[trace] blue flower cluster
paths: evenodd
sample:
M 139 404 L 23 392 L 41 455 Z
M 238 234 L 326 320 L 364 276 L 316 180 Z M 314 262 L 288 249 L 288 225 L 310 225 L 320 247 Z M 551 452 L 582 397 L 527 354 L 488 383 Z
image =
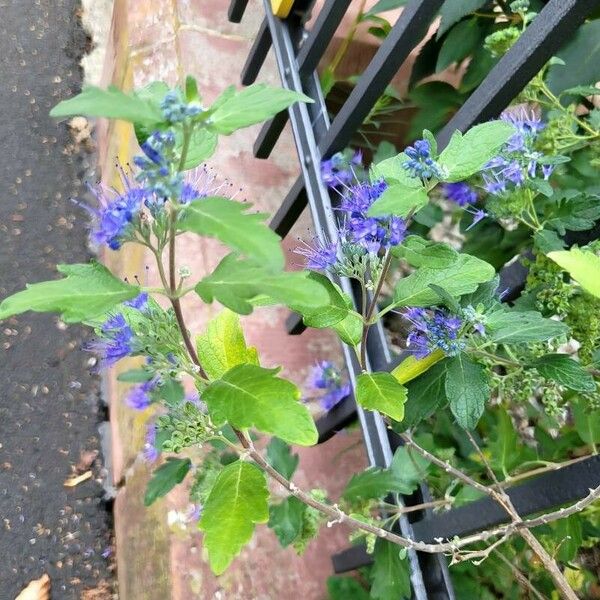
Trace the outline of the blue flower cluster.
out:
M 121 359 L 131 354 L 133 350 L 134 333 L 122 314 L 117 314 L 110 317 L 101 325 L 100 330 L 101 337 L 87 346 L 87 349 L 96 352 L 99 356 L 103 367 L 108 367 L 114 364 Z
M 546 157 L 535 148 L 536 142 L 539 134 L 545 127 L 543 121 L 533 111 L 521 105 L 520 107 L 508 109 L 501 115 L 501 119 L 513 125 L 516 131 L 503 147 L 499 155 L 491 159 L 485 167 L 487 172 L 483 174 L 484 186 L 487 192 L 493 195 L 501 195 L 512 188 L 521 187 L 528 179 L 541 178 L 548 180 L 554 169 L 554 165 L 544 163 Z
M 156 448 L 157 427 L 155 422 L 151 422 L 146 425 L 146 430 L 142 452 L 143 457 L 146 462 L 156 462 L 160 455 L 160 451 Z
M 463 324 L 462 320 L 442 309 L 427 310 L 422 308 L 409 308 L 404 312 L 404 316 L 412 325 L 412 329 L 407 337 L 407 349 L 420 359 L 424 358 L 435 350 L 440 349 L 448 356 L 454 356 L 460 353 L 465 347 L 465 342 L 459 335 Z
M 319 392 L 323 392 L 319 399 L 319 403 L 324 410 L 329 411 L 341 401 L 350 394 L 350 385 L 342 382 L 341 375 L 332 362 L 328 361 L 319 361 L 313 368 L 308 381 L 308 385 L 315 391 Z
M 159 200 L 159 207 L 167 198 L 178 198 L 181 194 L 183 183 L 183 174 L 178 172 L 174 167 L 176 157 L 175 150 L 176 141 L 174 133 L 169 130 L 165 132 L 157 131 L 150 135 L 141 146 L 145 156 L 134 156 L 134 163 L 141 170 L 135 178 L 139 181 L 144 183 L 147 190 L 153 193 Z M 152 209 L 153 202 L 146 202 Z
M 408 171 L 413 177 L 417 177 L 423 179 L 442 178 L 443 174 L 440 167 L 431 156 L 431 147 L 427 140 L 422 139 L 414 142 L 414 146 L 408 146 L 404 151 L 409 160 L 405 161 L 403 165 L 404 169 Z
M 134 387 L 130 391 L 126 399 L 126 404 L 131 408 L 139 411 L 144 410 L 149 407 L 152 402 L 151 393 L 157 386 L 159 381 L 156 377 L 152 379 Z
M 165 119 L 171 123 L 179 123 L 190 117 L 194 117 L 202 112 L 201 106 L 194 104 L 188 104 L 182 100 L 180 92 L 177 90 L 170 90 L 163 99 L 160 105 Z
M 457 182 L 455 183 L 447 183 L 443 184 L 442 189 L 445 198 L 453 202 L 459 206 L 464 207 L 476 203 L 478 198 L 477 192 L 468 184 L 464 182 Z
M 377 217 L 369 217 L 367 213 L 369 208 L 387 188 L 387 184 L 383 180 L 372 183 L 365 182 L 347 187 L 338 210 L 342 215 L 342 224 L 338 240 L 321 242 L 316 240 L 313 246 L 306 244 L 294 251 L 305 257 L 307 269 L 335 272 L 339 270 L 344 262 L 352 261 L 367 254 L 378 255 L 380 251 L 388 249 L 401 243 L 406 235 L 406 222 L 400 217 L 395 216 Z
M 333 155 L 330 159 L 322 161 L 321 166 L 321 174 L 323 182 L 329 187 L 334 188 L 339 186 L 344 187 L 351 184 L 356 178 L 355 170 L 362 166 L 362 154 L 359 149 L 349 157 L 348 152 L 339 152 Z

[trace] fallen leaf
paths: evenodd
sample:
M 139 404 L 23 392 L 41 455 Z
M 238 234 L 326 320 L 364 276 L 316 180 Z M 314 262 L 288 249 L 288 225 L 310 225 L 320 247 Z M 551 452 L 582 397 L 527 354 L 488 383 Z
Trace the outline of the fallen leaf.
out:
M 64 482 L 64 487 L 74 487 L 92 477 L 92 471 L 88 471 L 80 475 L 72 477 L 68 479 Z
M 50 600 L 50 592 L 51 582 L 48 575 L 44 574 L 41 578 L 31 581 L 19 594 L 14 600 Z

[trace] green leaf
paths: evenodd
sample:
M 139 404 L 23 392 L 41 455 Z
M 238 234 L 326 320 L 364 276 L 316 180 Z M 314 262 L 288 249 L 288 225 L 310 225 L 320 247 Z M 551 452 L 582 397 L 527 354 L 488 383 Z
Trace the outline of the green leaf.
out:
M 61 102 L 50 111 L 50 117 L 60 118 L 81 115 L 93 117 L 103 117 L 122 120 L 130 122 L 151 125 L 155 125 L 164 121 L 163 116 L 159 109 L 151 103 L 134 95 L 128 95 L 112 85 L 106 90 L 93 86 L 84 86 L 81 93 L 74 97 Z
M 380 13 L 392 10 L 406 5 L 409 0 L 379 0 L 368 12 L 365 16 L 369 16 L 376 15 Z
M 392 249 L 392 254 L 398 258 L 404 258 L 412 267 L 426 267 L 431 269 L 446 268 L 456 262 L 459 256 L 458 252 L 446 243 L 434 242 L 415 235 L 408 235 L 401 244 Z
M 378 539 L 376 543 L 374 554 L 374 562 L 372 570 L 372 584 L 370 597 L 377 600 L 406 599 L 411 598 L 410 570 L 405 550 L 385 540 Z M 404 557 L 400 557 L 403 552 Z
M 403 493 L 408 494 L 414 492 L 426 477 L 429 465 L 429 461 L 404 445 L 396 449 L 392 461 L 391 468 L 406 491 Z
M 489 339 L 497 343 L 508 344 L 536 341 L 544 341 L 555 338 L 568 332 L 568 328 L 565 324 L 555 320 L 545 318 L 537 311 L 521 311 L 504 309 L 494 312 L 487 316 L 486 331 Z
M 31 310 L 35 312 L 60 312 L 64 321 L 70 323 L 86 321 L 102 315 L 121 302 L 134 298 L 139 292 L 139 287 L 130 285 L 113 276 L 107 268 L 96 262 L 88 264 L 57 265 L 57 270 L 67 277 L 59 280 L 28 284 L 26 289 L 4 299 L 0 304 L 0 320 Z
M 208 125 L 212 130 L 220 134 L 228 135 L 237 130 L 246 127 L 262 122 L 273 117 L 296 102 L 302 102 L 313 103 L 312 99 L 305 95 L 286 89 L 272 87 L 262 83 L 251 85 L 233 94 L 230 88 L 224 92 L 225 97 L 216 100 L 217 107 L 211 115 Z
M 204 301 L 209 303 L 216 299 L 225 306 L 240 314 L 250 314 L 254 308 L 250 300 L 264 293 L 275 301 L 295 308 L 298 304 L 317 307 L 324 305 L 327 301 L 327 290 L 318 282 L 309 278 L 307 272 L 282 272 L 276 273 L 265 269 L 250 261 L 238 259 L 237 255 L 231 253 L 221 261 L 213 273 L 203 279 L 196 285 L 195 290 Z
M 568 94 L 581 96 L 585 97 L 592 96 L 600 94 L 600 88 L 591 85 L 589 86 L 583 86 L 579 85 L 574 87 L 570 88 L 564 90 L 561 94 Z
M 358 376 L 356 387 L 356 400 L 365 409 L 378 411 L 398 421 L 402 420 L 404 413 L 404 403 L 406 399 L 406 388 L 402 385 L 389 373 L 382 372 L 380 373 L 363 373 Z
M 278 438 L 273 437 L 267 446 L 266 451 L 269 464 L 277 471 L 289 480 L 295 472 L 299 461 L 299 455 L 291 453 L 290 446 Z
M 191 468 L 191 462 L 189 458 L 184 459 L 169 457 L 166 462 L 155 470 L 148 484 L 144 499 L 144 505 L 149 506 L 159 498 L 164 496 L 179 483 L 181 483 Z
M 197 337 L 197 350 L 200 361 L 205 371 L 210 379 L 217 379 L 234 366 L 245 363 L 258 364 L 256 348 L 249 348 L 246 344 L 238 315 L 225 309 L 209 322 L 205 333 Z
M 569 562 L 575 559 L 583 542 L 581 519 L 579 515 L 575 514 L 565 518 L 561 519 L 555 524 L 554 529 L 556 533 L 556 539 L 559 545 L 556 555 L 559 561 L 564 563 Z
M 482 35 L 482 29 L 477 18 L 472 18 L 458 23 L 457 25 L 453 27 L 445 38 L 438 57 L 435 70 L 437 74 L 453 64 L 461 61 L 471 54 L 477 47 L 481 41 Z
M 471 128 L 463 135 L 457 130 L 453 135 L 448 145 L 441 153 L 438 162 L 447 171 L 443 181 L 454 182 L 461 181 L 480 171 L 508 140 L 515 132 L 514 126 L 504 121 L 497 120 L 481 124 Z
M 134 131 L 138 142 L 141 146 L 154 131 L 166 129 L 169 125 L 165 120 L 160 105 L 164 97 L 171 88 L 167 83 L 160 81 L 154 81 L 138 90 L 133 93 L 136 98 L 145 102 L 152 107 L 152 110 L 159 116 L 159 121 L 142 123 L 138 122 L 134 122 Z
M 415 488 L 395 471 L 391 469 L 383 469 L 375 467 L 371 467 L 360 473 L 354 474 L 348 483 L 342 495 L 345 500 L 351 503 L 355 503 L 359 501 L 384 497 L 391 493 L 395 492 L 405 494 L 411 494 Z
M 404 164 L 409 160 L 405 153 L 401 153 L 371 166 L 370 175 L 371 182 L 383 179 L 389 184 L 399 184 L 411 188 L 422 189 L 423 185 L 419 178 L 411 176 L 408 171 L 404 168 Z
M 153 392 L 153 395 L 165 401 L 166 404 L 171 407 L 178 407 L 185 398 L 185 391 L 180 381 L 170 378 L 162 382 L 158 389 Z
M 575 429 L 581 440 L 587 444 L 595 445 L 600 443 L 600 410 L 596 409 L 592 410 L 582 399 L 575 399 L 571 404 L 573 413 Z
M 558 264 L 561 268 L 568 272 L 571 277 L 585 290 L 596 297 L 600 298 L 600 257 L 591 252 L 581 250 L 577 248 L 573 248 L 568 251 L 556 251 L 548 253 L 548 257 Z M 1 311 L 2 305 L 0 305 L 0 319 L 1 317 Z
M 154 373 L 150 371 L 143 368 L 138 369 L 130 369 L 122 373 L 117 376 L 117 380 L 121 382 L 132 383 L 140 383 L 145 382 L 150 380 L 154 377 Z
M 399 281 L 394 292 L 394 306 L 411 306 L 424 307 L 437 304 L 439 300 L 438 296 L 429 286 L 435 284 L 443 288 L 454 297 L 473 292 L 477 289 L 478 284 L 491 280 L 495 274 L 493 267 L 482 260 L 466 254 L 460 254 L 455 262 L 445 268 L 428 268 L 424 266 Z
M 204 533 L 203 544 L 207 551 L 210 565 L 213 572 L 218 575 L 225 571 L 234 557 L 238 555 L 244 545 L 250 541 L 257 523 L 265 523 L 269 520 L 268 499 L 269 495 L 265 476 L 259 468 L 247 462 L 237 461 L 224 468 L 218 477 L 203 508 L 202 515 L 199 526 Z
M 354 311 L 349 311 L 348 315 L 342 320 L 332 325 L 331 327 L 337 334 L 341 341 L 355 348 L 361 341 L 363 326 L 363 321 L 360 315 Z
M 592 228 L 597 220 L 600 219 L 600 198 L 598 195 L 581 193 L 574 195 L 572 189 L 563 193 L 559 199 L 557 205 L 552 211 L 552 218 L 548 220 L 547 225 L 557 230 L 560 235 L 564 235 L 566 230 L 577 231 L 584 231 Z
M 289 496 L 284 501 L 279 504 L 270 506 L 268 526 L 274 531 L 282 547 L 286 547 L 293 543 L 302 532 L 303 518 L 306 507 L 304 503 L 294 496 Z
M 316 307 L 314 305 L 310 306 L 293 305 L 289 307 L 303 316 L 304 323 L 309 327 L 318 328 L 327 328 L 340 322 L 353 312 L 351 299 L 345 295 L 327 276 L 311 270 L 307 278 L 318 283 L 326 290 L 329 298 L 327 304 Z
M 212 418 L 218 424 L 227 422 L 237 429 L 254 427 L 260 431 L 273 434 L 287 442 L 305 446 L 314 445 L 318 439 L 317 431 L 309 411 L 300 401 L 300 392 L 294 384 L 284 379 L 276 377 L 277 369 L 267 369 L 254 365 L 237 365 L 225 373 L 221 379 L 210 384 L 201 396 L 207 405 Z
M 438 39 L 455 23 L 459 21 L 464 17 L 478 10 L 485 4 L 487 0 L 446 0 L 440 9 L 441 21 L 437 34 Z
M 216 238 L 234 250 L 266 267 L 277 270 L 282 269 L 285 262 L 280 245 L 280 239 L 263 221 L 267 218 L 267 214 L 246 212 L 252 205 L 238 202 L 220 197 L 208 197 L 193 202 L 184 208 L 177 223 L 178 229 Z
M 545 254 L 554 251 L 562 250 L 565 246 L 564 241 L 560 238 L 558 236 L 556 232 L 551 230 L 543 229 L 544 230 L 539 230 L 534 233 L 534 241 L 535 247 Z
M 369 593 L 360 584 L 357 580 L 351 577 L 344 577 L 332 576 L 327 579 L 327 588 L 329 600 L 369 600 Z
M 466 354 L 462 353 L 457 356 L 450 358 L 447 363 L 447 371 L 445 383 L 445 391 L 450 404 L 450 408 L 459 425 L 466 429 L 474 429 L 484 411 L 485 405 L 490 396 L 490 390 L 487 373 L 484 366 L 471 360 Z
M 496 471 L 501 473 L 504 477 L 508 477 L 511 469 L 518 465 L 521 452 L 522 444 L 516 432 L 511 419 L 508 413 L 504 408 L 500 407 L 495 413 L 498 418 L 494 432 L 494 436 L 492 440 L 488 445 L 491 455 L 491 465 Z
M 187 75 L 185 81 L 185 98 L 187 102 L 199 102 L 201 99 L 196 79 L 192 75 Z
M 196 127 L 192 132 L 183 168 L 183 170 L 193 169 L 205 161 L 213 155 L 217 147 L 218 141 L 218 135 L 206 128 Z M 177 136 L 178 142 L 180 136 Z
M 568 43 L 555 55 L 564 61 L 564 65 L 554 64 L 548 70 L 546 81 L 553 93 L 557 94 L 569 88 L 583 84 L 594 84 L 600 80 L 600 62 L 598 58 L 600 54 L 600 21 L 594 20 L 583 24 L 579 27 L 574 35 L 569 37 Z
M 593 392 L 597 389 L 593 376 L 577 361 L 564 354 L 548 354 L 535 360 L 532 365 L 545 378 L 554 380 L 560 384 L 570 389 L 585 392 Z
M 429 198 L 425 189 L 410 187 L 399 183 L 390 185 L 376 201 L 371 206 L 368 210 L 368 216 L 375 217 L 375 216 L 394 215 L 405 217 L 417 211 L 428 203 Z
M 423 374 L 407 384 L 407 399 L 404 407 L 405 411 L 404 417 L 401 423 L 402 429 L 405 430 L 413 427 L 423 420 L 427 418 L 447 403 L 447 399 L 445 391 L 446 370 L 447 360 L 436 364 Z

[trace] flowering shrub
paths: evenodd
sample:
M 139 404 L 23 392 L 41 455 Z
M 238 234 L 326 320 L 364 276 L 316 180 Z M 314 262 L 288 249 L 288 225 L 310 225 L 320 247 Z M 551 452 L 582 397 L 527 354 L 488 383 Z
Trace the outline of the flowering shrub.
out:
M 495 267 L 482 259 L 420 236 L 412 229 L 418 216 L 440 192 L 470 214 L 475 226 L 496 208 L 475 207 L 479 196 L 471 182 L 478 180 L 491 196 L 526 195 L 521 220 L 537 232 L 558 216 L 539 217 L 531 194 L 545 193 L 560 157 L 537 150 L 542 124 L 532 113 L 514 113 L 455 135 L 441 153 L 430 132 L 403 152 L 362 171 L 358 154 L 334 157 L 323 165 L 324 178 L 337 192 L 338 239 L 319 239 L 297 250 L 306 260 L 307 271 L 286 272 L 279 239 L 264 223 L 266 215 L 249 212 L 249 205 L 218 195 L 218 187 L 201 163 L 213 154 L 220 136 L 269 118 L 295 102 L 311 101 L 293 92 L 256 85 L 239 92 L 230 87 L 209 107 L 203 105 L 193 79 L 188 77 L 184 89 L 170 89 L 160 82 L 130 94 L 90 87 L 52 110 L 56 118 L 77 114 L 116 118 L 134 123 L 141 149 L 132 174 L 123 175 L 121 191 L 95 189 L 98 205 L 89 209 L 91 241 L 114 250 L 129 244 L 142 244 L 156 261 L 161 283 L 159 289 L 121 281 L 98 263 L 58 266 L 62 279 L 34 284 L 0 303 L 1 320 L 28 310 L 58 312 L 66 322 L 84 322 L 94 327 L 97 338 L 89 347 L 108 368 L 127 355 L 144 358 L 142 366 L 119 375 L 133 385 L 125 400 L 131 410 L 155 409 L 148 425 L 143 452 L 147 462 L 158 463 L 144 499 L 149 505 L 187 478 L 190 482 L 191 515 L 198 521 L 212 571 L 222 574 L 251 537 L 257 524 L 268 523 L 282 544 L 302 552 L 323 524 L 346 523 L 374 554 L 371 596 L 377 598 L 410 596 L 406 549 L 451 555 L 454 563 L 482 560 L 510 537 L 520 537 L 535 554 L 564 597 L 574 597 L 568 581 L 547 548 L 529 530 L 539 524 L 547 525 L 586 509 L 600 493 L 598 487 L 576 505 L 524 522 L 496 478 L 507 474 L 512 454 L 519 452 L 508 414 L 490 409 L 503 436 L 484 455 L 477 443 L 476 428 L 490 424 L 485 412 L 493 389 L 516 368 L 574 391 L 595 393 L 594 368 L 556 350 L 569 334 L 569 324 L 530 307 L 509 307 L 501 303 Z M 296 385 L 260 363 L 256 349 L 246 345 L 239 317 L 267 303 L 284 305 L 301 314 L 308 327 L 333 329 L 356 354 L 362 370 L 355 384 L 355 399 L 364 409 L 380 411 L 405 440 L 388 470 L 372 468 L 354 475 L 337 503 L 324 490 L 301 490 L 291 481 L 298 461 L 287 444 L 314 445 L 318 440 L 317 429 Z M 388 493 L 411 494 L 425 476 L 436 477 L 452 503 L 468 499 L 467 488 L 496 499 L 506 513 L 510 523 L 480 535 L 428 543 L 399 536 L 393 526 L 401 514 L 382 501 Z M 392 373 L 369 371 L 366 356 L 368 330 L 385 315 L 398 313 L 408 328 L 406 344 L 410 354 Z M 195 281 L 190 268 L 175 269 L 176 237 L 185 232 L 218 239 L 232 250 L 212 272 Z M 439 452 L 428 435 L 411 435 L 433 413 L 444 415 L 455 436 L 471 446 L 482 470 L 472 475 L 447 452 Z M 310 384 L 324 409 L 330 410 L 351 391 L 331 361 L 315 365 Z M 189 332 L 180 302 L 187 294 L 226 306 L 201 332 Z M 549 252 L 589 293 L 599 294 L 583 262 L 598 263 L 595 253 L 577 253 Z M 362 291 L 362 303 L 357 308 L 331 276 L 353 277 Z M 387 277 L 399 262 L 410 273 L 398 279 L 383 308 L 379 306 Z M 254 433 L 273 435 L 264 454 L 253 445 Z M 270 496 L 267 475 L 288 492 L 283 500 Z M 194 465 L 185 450 L 204 447 L 203 460 Z M 188 379 L 198 394 L 185 395 L 183 381 Z M 156 296 L 168 299 L 168 310 L 155 301 Z

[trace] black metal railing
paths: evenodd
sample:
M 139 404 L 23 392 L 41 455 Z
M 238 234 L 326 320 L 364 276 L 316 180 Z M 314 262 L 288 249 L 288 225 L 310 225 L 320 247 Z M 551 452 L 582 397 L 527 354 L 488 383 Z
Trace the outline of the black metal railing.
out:
M 255 156 L 268 158 L 289 118 L 298 154 L 301 172 L 273 218 L 270 226 L 282 237 L 286 236 L 308 204 L 316 232 L 328 239 L 335 239 L 337 226 L 328 192 L 320 177 L 320 162 L 346 147 L 411 52 L 423 38 L 435 18 L 443 0 L 410 0 L 334 119 L 330 122 L 316 71 L 317 66 L 350 4 L 350 0 L 326 0 L 309 32 L 304 27 L 315 0 L 297 0 L 285 21 L 273 15 L 270 0 L 263 0 L 265 16 L 242 72 L 242 83 L 248 85 L 255 80 L 270 50 L 274 52 L 283 86 L 314 98 L 314 104 L 296 104 L 264 125 L 254 146 Z M 599 0 L 550 0 L 512 48 L 498 63 L 438 135 L 438 145 L 443 148 L 454 130 L 464 131 L 475 124 L 498 116 L 595 8 L 600 6 Z M 520 515 L 536 513 L 585 496 L 591 488 L 600 485 L 600 457 L 594 456 L 580 462 L 529 481 L 508 491 Z M 489 499 L 483 499 L 436 516 L 430 511 L 415 512 L 399 521 L 399 529 L 404 536 L 426 541 L 463 535 L 487 528 L 505 521 L 507 516 Z M 401 443 L 399 437 L 388 429 L 379 413 L 362 410 L 349 396 L 317 422 L 321 443 L 358 417 L 361 426 L 369 462 L 372 466 L 389 467 L 394 451 Z M 418 600 L 455 598 L 444 556 L 409 552 L 413 597 Z M 391 354 L 380 324 L 371 328 L 367 341 L 367 360 L 373 371 L 390 370 L 402 358 Z M 356 546 L 333 557 L 334 571 L 343 572 L 368 564 L 371 560 L 364 547 Z M 513 290 L 521 288 L 527 271 L 517 263 L 501 272 L 501 279 L 509 281 Z M 344 346 L 344 357 L 353 387 L 360 370 L 355 355 Z M 423 484 L 417 493 L 397 501 L 409 506 L 430 500 L 427 487 Z M 240 22 L 248 0 L 232 0 L 229 11 L 230 20 Z M 290 315 L 287 332 L 298 335 L 304 328 L 299 315 Z M 360 301 L 349 280 L 340 277 L 337 282 L 353 299 L 360 310 Z

